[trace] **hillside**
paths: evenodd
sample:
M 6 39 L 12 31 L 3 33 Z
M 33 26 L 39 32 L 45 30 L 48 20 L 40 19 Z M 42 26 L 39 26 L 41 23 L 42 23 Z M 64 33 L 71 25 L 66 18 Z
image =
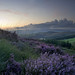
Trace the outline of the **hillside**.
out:
M 71 38 L 62 40 L 63 41 L 67 42 L 67 41 L 71 43 L 74 49 L 75 49 L 75 38 Z
M 62 41 L 69 41 L 70 43 L 74 43 L 75 42 L 75 38 L 71 38 L 69 39 L 65 39 Z
M 6 39 L 12 41 L 18 41 L 18 36 L 15 32 L 11 33 L 11 32 L 0 29 L 0 39 Z
M 69 74 L 73 75 L 75 74 L 75 70 L 74 69 L 75 65 L 72 63 L 75 63 L 75 60 L 73 54 L 74 56 L 74 50 L 69 49 L 56 46 L 53 44 L 48 44 L 42 41 L 35 39 L 31 39 L 19 37 L 17 36 L 18 41 L 14 40 L 13 40 L 15 36 L 12 36 L 12 35 L 13 33 L 7 31 L 1 30 L 0 37 L 1 35 L 0 42 L 0 73 L 1 75 L 6 73 L 6 75 L 10 74 L 11 75 L 11 73 L 13 74 L 15 73 L 16 75 L 20 74 L 18 75 L 24 75 L 28 74 L 29 75 L 31 74 L 34 75 L 32 74 L 36 75 L 38 72 L 38 75 L 45 73 L 45 69 L 47 74 L 48 75 L 48 73 L 50 74 L 54 74 L 51 72 L 56 71 L 56 72 L 58 75 L 60 71 L 64 69 L 65 75 L 66 75 L 66 71 L 68 75 Z M 48 68 L 52 66 L 53 64 L 53 66 L 52 70 L 48 69 Z M 69 66 L 71 70 L 69 70 L 68 73 L 66 68 L 69 68 Z M 12 37 L 9 37 L 9 33 L 11 36 Z M 57 66 L 59 65 L 59 69 Z M 60 65 L 61 62 L 62 65 Z M 42 72 L 40 71 L 41 69 L 42 71 Z M 60 73 L 63 74 L 63 72 Z M 62 67 L 63 65 L 63 69 Z M 69 59 L 71 60 L 68 60 Z

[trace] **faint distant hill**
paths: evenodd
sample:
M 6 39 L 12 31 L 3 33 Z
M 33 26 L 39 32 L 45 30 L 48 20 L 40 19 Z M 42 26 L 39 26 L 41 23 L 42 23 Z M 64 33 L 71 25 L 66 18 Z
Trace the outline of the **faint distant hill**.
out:
M 27 38 L 38 39 L 62 39 L 75 38 L 75 32 L 53 32 L 49 31 L 47 32 L 41 32 L 33 34 L 27 34 L 23 35 L 22 33 L 21 37 Z
M 19 34 L 29 34 L 43 32 L 49 32 L 47 31 L 54 32 L 62 32 L 66 31 L 69 32 L 67 31 L 74 32 L 75 32 L 75 23 L 73 21 L 65 19 L 61 20 L 54 19 L 56 20 L 53 21 L 39 24 L 31 24 L 26 26 L 13 28 L 14 29 L 8 29 L 8 30 L 12 31 L 10 30 L 15 31 Z
M 13 41 L 18 41 L 18 37 L 16 33 L 15 32 L 11 33 L 11 32 L 0 29 L 0 39 L 5 39 Z

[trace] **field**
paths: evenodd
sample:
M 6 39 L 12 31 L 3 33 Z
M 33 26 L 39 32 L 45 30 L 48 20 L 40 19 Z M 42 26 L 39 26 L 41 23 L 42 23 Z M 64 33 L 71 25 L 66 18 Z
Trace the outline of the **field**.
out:
M 72 39 L 66 39 L 62 41 L 69 41 L 70 43 L 74 43 L 75 42 L 75 38 L 70 38 Z
M 61 40 L 66 42 L 67 42 L 67 41 L 72 44 L 72 47 L 75 51 L 75 38 L 69 38 L 71 39 L 67 39 Z

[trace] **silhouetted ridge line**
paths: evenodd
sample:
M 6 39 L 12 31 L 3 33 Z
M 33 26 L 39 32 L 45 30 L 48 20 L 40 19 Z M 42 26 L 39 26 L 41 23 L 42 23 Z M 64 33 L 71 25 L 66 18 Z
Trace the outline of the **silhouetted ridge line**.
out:
M 0 39 L 6 39 L 12 41 L 18 41 L 18 34 L 17 36 L 16 32 L 11 33 L 11 32 L 0 29 Z

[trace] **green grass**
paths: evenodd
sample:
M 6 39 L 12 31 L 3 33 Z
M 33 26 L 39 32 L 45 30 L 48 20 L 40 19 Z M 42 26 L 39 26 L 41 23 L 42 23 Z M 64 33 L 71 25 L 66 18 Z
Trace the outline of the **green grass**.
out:
M 75 55 L 75 50 L 64 48 L 63 47 L 64 52 L 70 55 Z
M 11 53 L 14 53 L 16 61 L 17 60 L 18 61 L 22 59 L 22 56 L 25 56 L 26 57 L 24 53 L 17 49 L 18 48 L 14 46 L 9 43 L 9 41 L 3 39 L 1 40 L 0 41 L 0 61 L 2 61 L 2 62 L 7 60 L 10 56 Z
M 25 53 L 25 55 L 29 58 L 33 58 L 34 59 L 38 57 L 40 55 L 37 55 L 34 49 L 32 49 L 34 48 L 30 46 L 28 42 L 27 42 L 23 44 L 25 45 L 24 46 L 21 51 Z
M 66 39 L 62 41 L 69 41 L 70 43 L 74 43 L 75 42 L 75 38 L 70 38 L 72 39 Z
M 8 41 L 4 39 L 0 39 L 0 74 L 1 72 L 1 71 L 5 69 L 6 64 L 4 64 L 9 58 L 11 53 L 13 53 L 15 57 L 15 60 L 19 62 L 22 62 L 24 57 L 24 59 L 30 58 L 34 59 L 38 57 L 40 55 L 37 55 L 32 47 L 30 47 L 28 43 L 23 43 L 23 45 L 21 49 L 19 49 L 15 46 L 13 45 Z M 22 42 L 19 42 L 19 44 L 22 44 Z
M 73 44 L 72 45 L 72 47 L 75 51 L 75 38 L 69 38 L 71 39 L 67 39 L 61 40 L 66 42 L 69 41 L 69 43 Z M 75 53 L 75 52 L 74 51 L 74 53 Z
M 0 41 L 0 61 L 2 61 L 2 62 L 7 60 L 9 58 L 11 53 L 14 53 L 15 57 L 15 60 L 20 61 L 22 61 L 23 58 L 26 58 L 24 59 L 29 58 L 37 58 L 39 56 L 35 54 L 34 49 L 30 47 L 27 43 L 25 43 L 23 48 L 21 49 L 23 50 L 20 50 L 15 46 L 11 44 L 10 43 L 10 42 L 4 39 L 3 39 L 1 40 Z

